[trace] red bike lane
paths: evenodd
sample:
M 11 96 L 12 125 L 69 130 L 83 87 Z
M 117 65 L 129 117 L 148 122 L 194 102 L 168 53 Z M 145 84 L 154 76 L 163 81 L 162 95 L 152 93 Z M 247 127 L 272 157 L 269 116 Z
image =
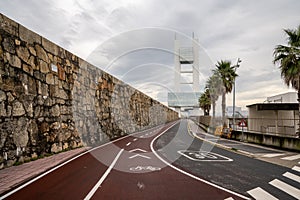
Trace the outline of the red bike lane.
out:
M 12 193 L 7 199 L 207 199 L 244 199 L 238 194 L 232 193 L 225 190 L 206 183 L 196 178 L 183 173 L 168 165 L 157 157 L 157 152 L 153 153 L 150 146 L 151 142 L 160 134 L 175 125 L 177 123 L 169 124 L 131 135 L 107 144 L 96 148 L 48 174 L 46 174 L 37 180 Z
M 119 151 L 117 160 L 113 168 L 107 176 L 89 198 L 94 199 L 206 199 L 245 199 L 236 195 L 210 185 L 182 173 L 163 162 L 151 151 L 150 144 L 159 133 L 146 133 L 139 135 L 135 138 L 127 138 L 121 143 L 125 144 L 124 148 Z

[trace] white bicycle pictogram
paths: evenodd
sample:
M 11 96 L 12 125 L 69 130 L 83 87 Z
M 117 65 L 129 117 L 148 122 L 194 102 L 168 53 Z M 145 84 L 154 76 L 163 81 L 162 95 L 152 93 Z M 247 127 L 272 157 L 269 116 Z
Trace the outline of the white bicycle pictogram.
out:
M 130 170 L 133 171 L 158 171 L 162 169 L 158 167 L 148 166 L 137 166 L 135 167 L 131 167 Z

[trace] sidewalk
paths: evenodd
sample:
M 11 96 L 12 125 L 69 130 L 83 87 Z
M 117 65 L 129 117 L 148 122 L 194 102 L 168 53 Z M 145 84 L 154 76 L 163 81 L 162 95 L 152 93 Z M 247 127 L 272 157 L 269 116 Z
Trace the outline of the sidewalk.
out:
M 23 183 L 52 168 L 87 150 L 87 148 L 83 147 L 81 148 L 80 148 L 57 154 L 44 158 L 29 162 L 18 166 L 14 166 L 0 170 L 0 195 Z
M 203 128 L 194 122 L 194 126 L 190 126 L 192 135 L 197 138 L 212 144 L 212 145 L 238 153 L 257 159 L 283 166 L 290 168 L 298 164 L 300 160 L 300 154 L 296 152 L 289 151 L 280 149 L 276 149 L 251 143 L 227 139 L 207 133 L 201 130 Z

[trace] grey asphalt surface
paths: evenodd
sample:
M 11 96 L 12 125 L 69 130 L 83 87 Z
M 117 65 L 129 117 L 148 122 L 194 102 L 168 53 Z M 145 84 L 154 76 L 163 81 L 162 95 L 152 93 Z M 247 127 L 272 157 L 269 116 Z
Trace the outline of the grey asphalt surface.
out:
M 249 197 L 248 191 L 257 187 L 260 187 L 280 199 L 296 199 L 267 183 L 275 179 L 281 180 L 299 189 L 299 183 L 283 177 L 282 174 L 286 172 L 292 172 L 300 177 L 300 173 L 294 171 L 287 167 L 277 165 L 252 158 L 233 151 L 220 148 L 210 143 L 193 137 L 188 131 L 188 120 L 182 120 L 181 123 L 172 128 L 158 139 L 155 144 L 155 146 L 159 151 L 160 155 L 165 159 L 172 163 L 176 166 L 197 176 L 223 187 L 242 194 Z M 234 161 L 198 161 L 192 160 L 185 156 L 180 155 L 178 151 L 181 150 L 198 151 L 215 153 L 233 160 Z M 250 146 L 246 146 L 245 150 L 257 153 L 257 152 L 274 153 L 279 152 L 276 150 L 270 150 L 262 148 Z

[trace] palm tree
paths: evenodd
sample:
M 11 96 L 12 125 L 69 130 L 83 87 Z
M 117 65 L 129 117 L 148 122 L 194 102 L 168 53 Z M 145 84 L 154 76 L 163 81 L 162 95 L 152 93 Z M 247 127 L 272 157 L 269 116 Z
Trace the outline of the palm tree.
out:
M 214 127 L 215 117 L 216 103 L 221 93 L 222 87 L 222 82 L 219 75 L 215 73 L 207 80 L 206 87 L 208 89 L 210 96 L 212 106 L 213 114 L 212 118 L 213 124 Z
M 202 110 L 203 108 L 204 114 L 204 116 L 209 116 L 210 111 L 211 107 L 211 101 L 210 96 L 209 89 L 206 88 L 204 92 L 204 94 L 203 92 L 199 98 L 199 105 Z
M 226 94 L 231 92 L 232 90 L 235 78 L 238 76 L 235 71 L 235 66 L 231 66 L 231 62 L 230 61 L 226 61 L 222 60 L 218 62 L 216 66 L 216 70 L 214 70 L 214 73 L 218 74 L 222 81 L 222 121 L 224 126 L 226 126 L 225 116 L 226 102 Z
M 286 84 L 289 86 L 292 85 L 292 87 L 298 91 L 299 113 L 300 116 L 300 24 L 296 30 L 286 29 L 284 29 L 284 31 L 287 35 L 287 39 L 288 45 L 278 45 L 275 47 L 273 55 L 274 55 L 274 64 L 278 63 L 281 71 L 281 76 Z M 300 134 L 300 118 L 299 120 L 298 129 L 297 133 Z

